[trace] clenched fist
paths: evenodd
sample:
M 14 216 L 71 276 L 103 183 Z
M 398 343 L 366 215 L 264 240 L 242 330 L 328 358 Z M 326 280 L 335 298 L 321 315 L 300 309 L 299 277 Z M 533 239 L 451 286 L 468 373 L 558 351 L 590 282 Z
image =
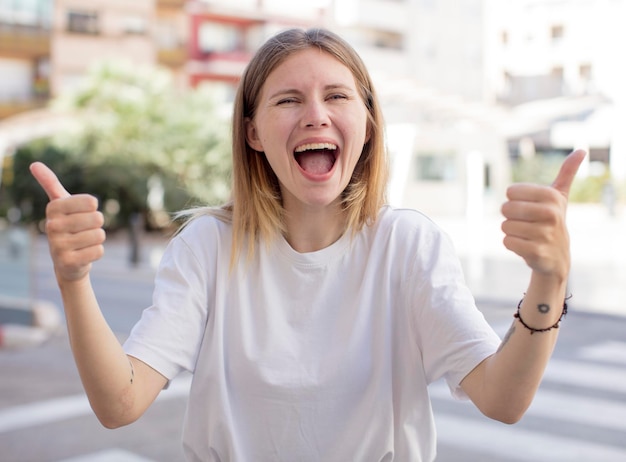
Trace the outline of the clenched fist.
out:
M 62 185 L 53 171 L 41 162 L 35 162 L 30 167 L 30 171 L 46 193 L 50 201 L 46 208 L 46 225 L 45 229 L 48 237 L 50 252 L 54 265 L 56 275 L 59 282 L 68 281 L 75 281 L 85 278 L 88 274 L 92 263 L 102 257 L 104 251 L 103 244 L 106 237 L 103 229 L 104 219 L 102 214 L 98 209 L 98 202 L 96 198 L 87 194 L 71 195 Z

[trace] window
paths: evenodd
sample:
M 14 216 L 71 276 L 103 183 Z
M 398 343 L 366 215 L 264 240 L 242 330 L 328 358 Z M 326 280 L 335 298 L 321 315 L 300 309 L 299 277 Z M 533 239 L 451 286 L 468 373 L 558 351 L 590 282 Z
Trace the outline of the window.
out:
M 417 166 L 417 177 L 418 181 L 436 181 L 440 182 L 456 180 L 457 176 L 455 157 L 453 153 L 449 153 L 419 153 L 416 160 Z
M 592 66 L 589 64 L 581 64 L 579 67 L 579 72 L 580 78 L 584 81 L 590 81 L 592 78 Z
M 204 53 L 224 53 L 236 51 L 240 49 L 240 31 L 234 26 L 215 23 L 207 22 L 200 25 L 198 39 L 200 50 Z
M 138 16 L 127 16 L 123 18 L 123 33 L 131 35 L 145 35 L 147 31 L 147 23 L 145 18 Z
M 553 25 L 551 28 L 551 38 L 553 43 L 558 43 L 563 39 L 564 35 L 564 27 L 561 25 Z
M 375 36 L 373 40 L 374 46 L 380 48 L 395 49 L 399 50 L 403 49 L 404 45 L 403 40 L 403 36 L 400 34 L 379 31 Z
M 49 27 L 52 13 L 52 0 L 0 0 L 0 23 L 21 25 L 28 26 Z
M 67 30 L 72 33 L 83 34 L 96 35 L 99 33 L 98 20 L 98 12 L 74 11 L 69 11 L 67 18 Z
M 564 71 L 563 67 L 559 66 L 558 66 L 551 68 L 551 76 L 555 79 L 562 81 L 564 76 Z
M 485 162 L 484 167 L 484 189 L 487 191 L 491 191 L 492 187 L 492 172 L 491 165 Z

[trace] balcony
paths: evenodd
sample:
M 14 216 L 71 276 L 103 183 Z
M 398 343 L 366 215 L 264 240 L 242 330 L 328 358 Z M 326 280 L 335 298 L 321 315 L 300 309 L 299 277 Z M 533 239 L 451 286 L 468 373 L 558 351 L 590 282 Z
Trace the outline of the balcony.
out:
M 172 68 L 176 68 L 184 66 L 186 64 L 188 57 L 188 52 L 186 47 L 178 47 L 176 48 L 166 48 L 158 49 L 157 54 L 158 63 L 164 66 Z
M 0 24 L 0 55 L 21 58 L 34 58 L 50 55 L 50 38 L 51 34 L 49 29 L 41 27 L 23 26 L 12 24 Z
M 156 3 L 157 9 L 183 9 L 186 3 L 187 3 L 186 0 L 157 0 Z
M 192 84 L 196 83 L 203 80 L 211 80 L 231 82 L 237 82 L 241 76 L 247 64 L 252 56 L 252 52 L 240 51 L 231 51 L 233 52 L 209 53 L 205 53 L 201 55 L 200 59 L 196 58 L 189 61 L 187 65 L 187 70 L 191 78 Z
M 29 100 L 11 101 L 4 101 L 0 100 L 0 120 L 28 111 L 45 107 L 48 103 L 48 99 L 44 98 L 34 98 Z
M 4 96 L 0 101 L 0 119 L 4 119 L 13 115 L 46 106 L 50 98 L 50 83 L 48 78 L 37 78 L 32 81 L 30 89 L 24 92 L 14 93 L 10 93 Z

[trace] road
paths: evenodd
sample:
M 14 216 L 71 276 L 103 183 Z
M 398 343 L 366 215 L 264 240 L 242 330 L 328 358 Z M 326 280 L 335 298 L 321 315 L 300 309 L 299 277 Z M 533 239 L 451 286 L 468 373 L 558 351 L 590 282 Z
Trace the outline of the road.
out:
M 605 461 L 626 461 L 626 317 L 595 310 L 579 309 L 574 305 L 562 326 L 560 339 L 534 403 L 520 423 L 510 426 L 491 421 L 480 415 L 469 403 L 453 401 L 443 383 L 435 383 L 430 388 L 439 436 L 439 462 Z M 177 378 L 139 421 L 123 429 L 105 430 L 95 419 L 85 398 L 71 355 L 66 331 L 62 329 L 42 346 L 15 350 L 0 350 L 0 462 L 175 462 L 183 460 L 180 440 L 190 377 Z M 163 241 L 148 241 L 144 248 L 142 266 L 130 269 L 125 262 L 126 248 L 118 239 L 108 244 L 106 257 L 93 268 L 93 279 L 104 313 L 115 332 L 123 340 L 142 310 L 150 301 L 153 271 L 151 262 L 158 260 Z M 37 296 L 61 305 L 44 240 L 39 240 L 35 251 Z M 478 302 L 490 323 L 502 336 L 510 324 L 517 294 L 510 295 L 511 300 L 497 300 L 479 291 Z M 487 274 L 493 274 L 499 261 L 513 275 L 517 269 L 513 262 L 485 259 Z

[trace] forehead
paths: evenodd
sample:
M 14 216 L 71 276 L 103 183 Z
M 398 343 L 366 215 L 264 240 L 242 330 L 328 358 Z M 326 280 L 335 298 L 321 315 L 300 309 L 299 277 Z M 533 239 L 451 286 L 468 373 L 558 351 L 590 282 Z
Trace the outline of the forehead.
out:
M 308 48 L 292 53 L 270 72 L 263 86 L 265 90 L 270 87 L 288 87 L 299 88 L 314 85 L 341 85 L 356 88 L 354 76 L 349 68 L 336 58 L 327 52 L 316 48 Z

